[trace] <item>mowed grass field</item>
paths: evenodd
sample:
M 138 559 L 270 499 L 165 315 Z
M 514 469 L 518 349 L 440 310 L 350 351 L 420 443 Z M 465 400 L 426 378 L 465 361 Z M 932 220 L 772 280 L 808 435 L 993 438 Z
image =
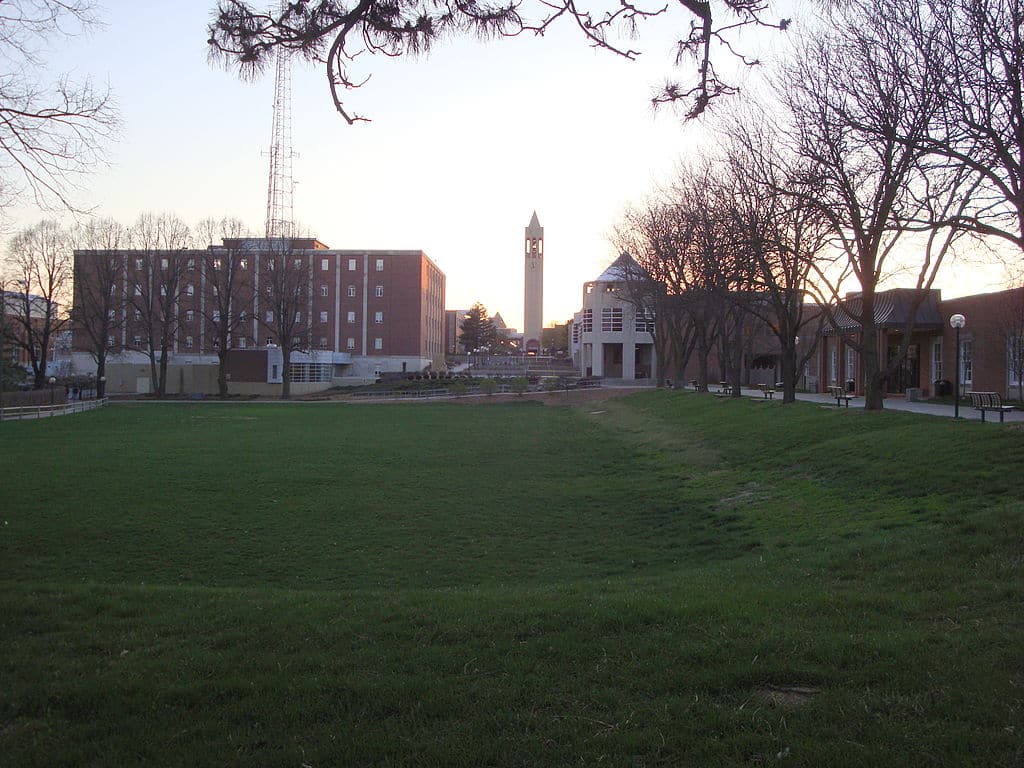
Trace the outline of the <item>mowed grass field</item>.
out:
M 0 425 L 0 763 L 4 766 L 1021 766 L 1024 755 L 1024 431 L 1006 426 L 652 391 L 572 408 L 521 402 L 483 405 L 122 405 L 74 417 Z

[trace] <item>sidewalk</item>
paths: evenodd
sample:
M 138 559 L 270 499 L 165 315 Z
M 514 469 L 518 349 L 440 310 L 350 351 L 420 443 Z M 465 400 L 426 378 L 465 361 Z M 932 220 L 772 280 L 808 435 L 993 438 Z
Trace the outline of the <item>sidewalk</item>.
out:
M 904 411 L 940 417 L 954 418 L 954 406 L 950 405 L 908 401 L 902 397 L 889 397 L 884 400 L 884 409 Z M 822 393 L 797 393 L 796 398 L 801 401 L 814 402 L 824 406 L 837 407 L 834 398 Z M 961 419 L 981 421 L 981 413 L 970 406 L 970 400 L 965 398 L 960 404 L 959 413 Z M 1004 414 L 1004 422 L 1024 422 L 1024 411 L 1018 410 Z M 763 399 L 763 394 L 760 390 L 743 388 L 741 392 L 746 397 Z M 860 396 L 850 400 L 850 409 L 864 408 L 864 398 Z M 999 414 L 990 412 L 986 414 L 986 423 L 999 423 Z M 774 396 L 781 399 L 781 391 Z

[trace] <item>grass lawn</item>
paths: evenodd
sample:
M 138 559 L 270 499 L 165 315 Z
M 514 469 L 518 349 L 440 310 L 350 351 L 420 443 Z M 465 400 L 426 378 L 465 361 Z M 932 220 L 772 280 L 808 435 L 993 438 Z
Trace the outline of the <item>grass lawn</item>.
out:
M 506 404 L 122 405 L 73 417 L 0 425 L 0 766 L 765 766 L 1019 766 L 1024 764 L 1024 433 L 1013 426 L 661 392 L 576 407 Z

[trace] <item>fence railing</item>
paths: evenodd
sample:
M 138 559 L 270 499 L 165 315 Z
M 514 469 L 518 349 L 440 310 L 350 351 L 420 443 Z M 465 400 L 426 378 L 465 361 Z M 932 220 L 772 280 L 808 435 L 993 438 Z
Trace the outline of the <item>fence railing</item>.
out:
M 88 400 L 76 400 L 54 405 L 40 405 L 17 406 L 0 408 L 0 421 L 46 418 L 88 411 L 108 404 L 107 398 Z

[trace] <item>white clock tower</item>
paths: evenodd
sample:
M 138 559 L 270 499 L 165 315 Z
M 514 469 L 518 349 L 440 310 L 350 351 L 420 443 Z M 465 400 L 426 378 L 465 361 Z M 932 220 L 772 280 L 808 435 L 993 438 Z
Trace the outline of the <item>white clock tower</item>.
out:
M 540 224 L 536 212 L 534 212 L 529 224 L 525 229 L 525 243 L 524 316 L 524 352 L 539 354 L 541 346 L 541 332 L 543 325 L 543 283 L 544 229 Z

